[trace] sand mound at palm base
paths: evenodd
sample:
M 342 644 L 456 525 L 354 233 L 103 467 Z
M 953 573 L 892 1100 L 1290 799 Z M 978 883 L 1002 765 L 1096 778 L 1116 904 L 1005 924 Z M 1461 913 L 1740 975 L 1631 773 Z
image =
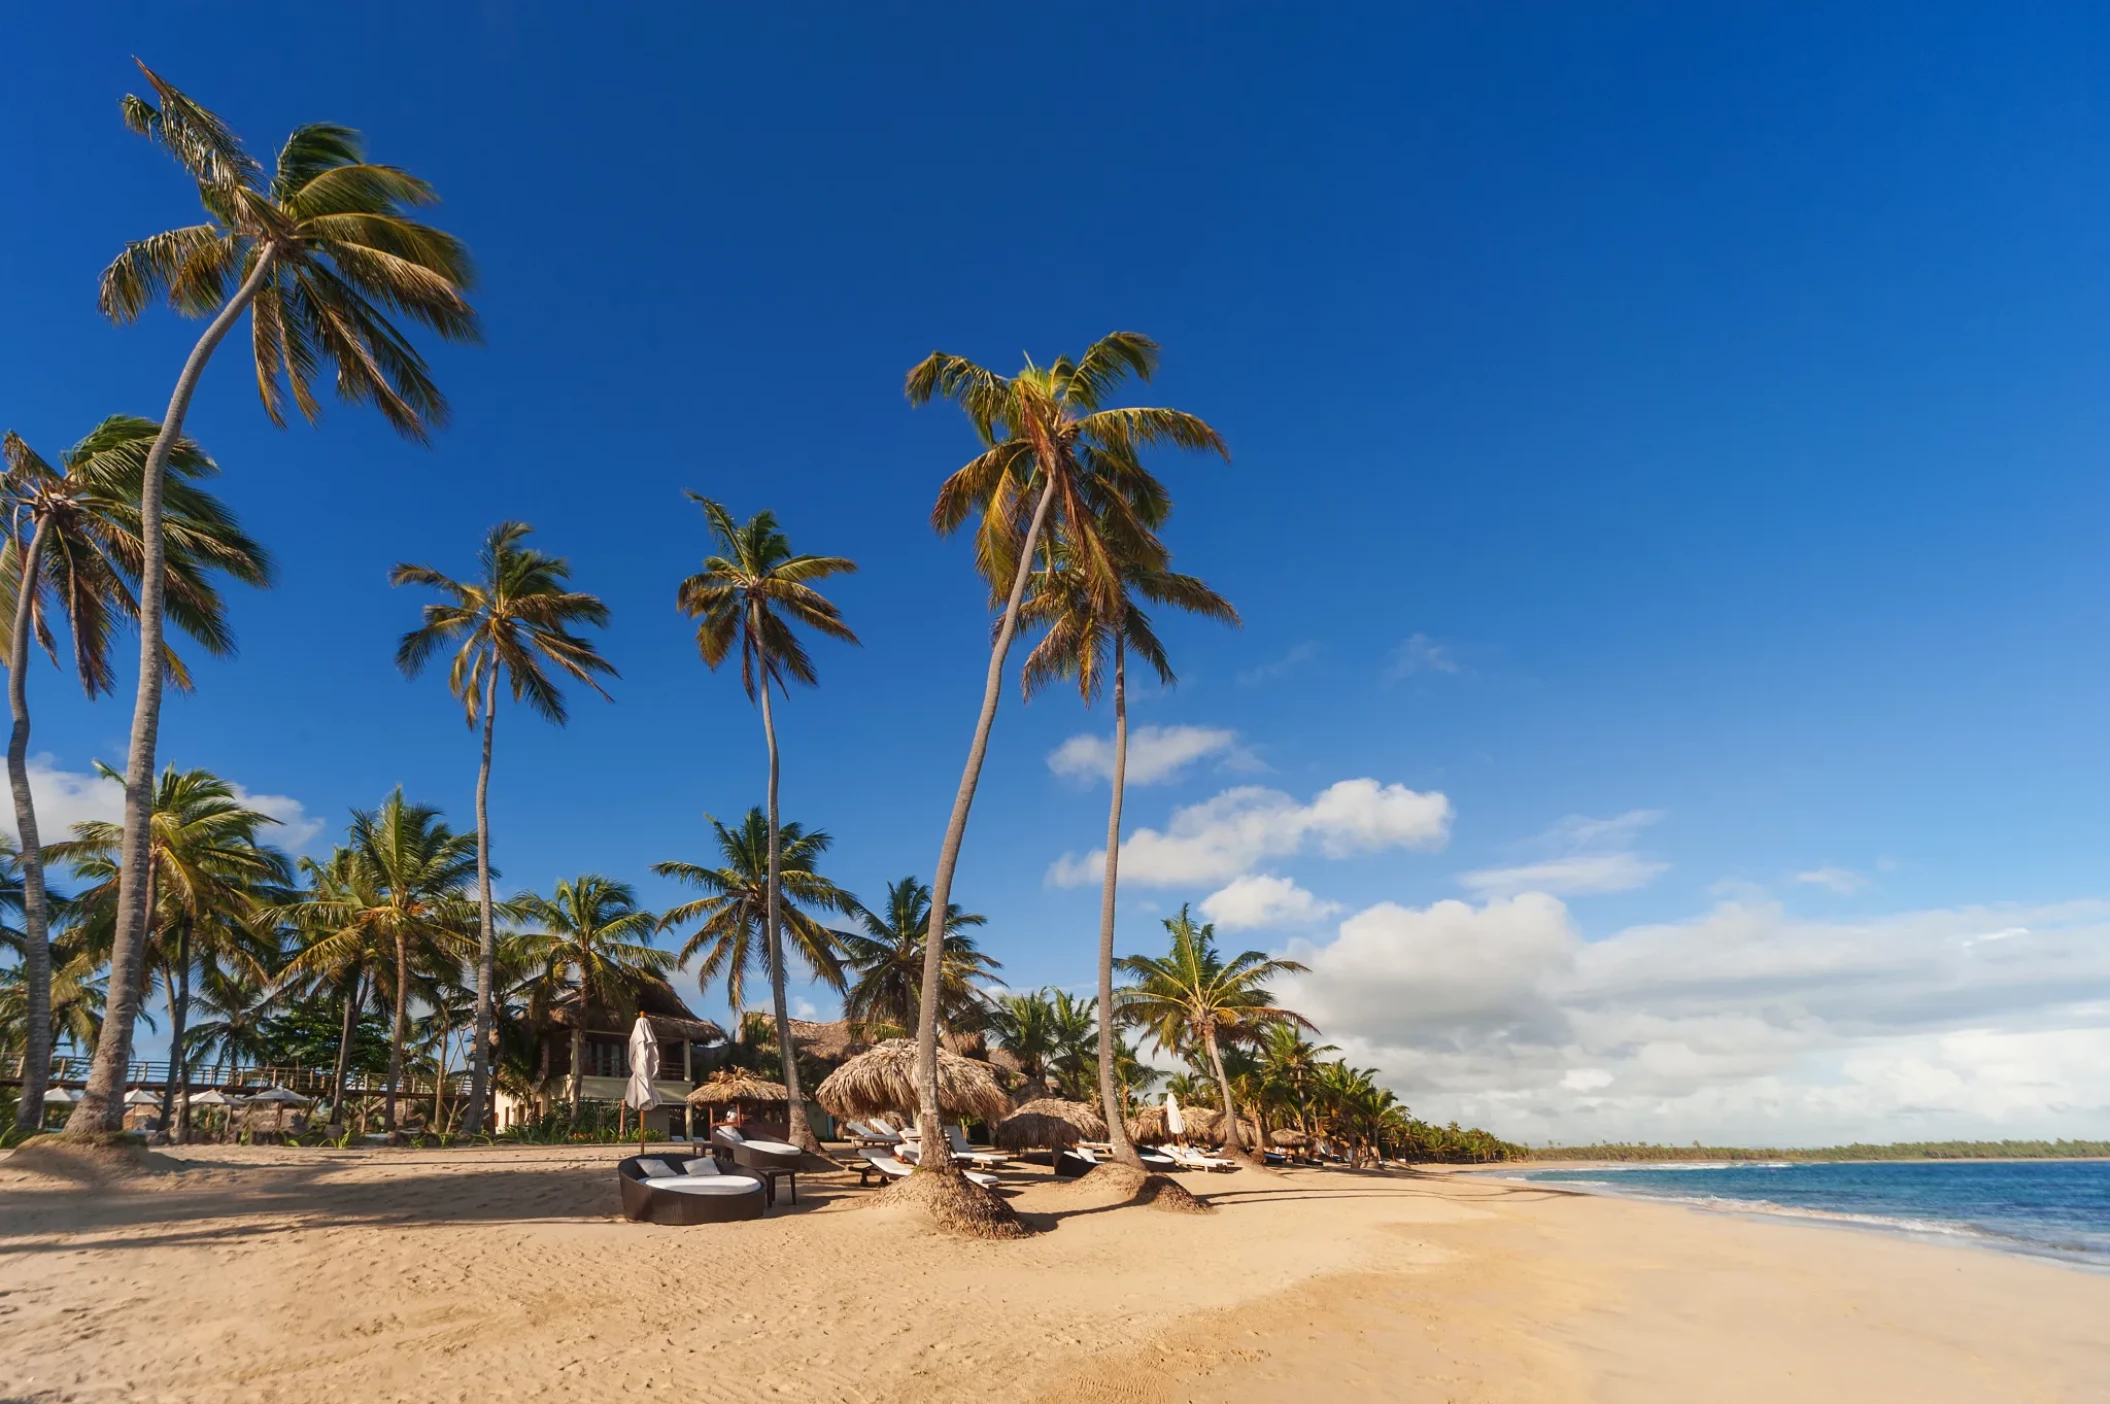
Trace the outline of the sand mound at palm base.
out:
M 150 1151 L 138 1137 L 120 1132 L 62 1133 L 37 1136 L 15 1149 L 2 1163 L 6 1169 L 77 1183 L 98 1185 L 141 1175 L 172 1175 L 190 1168 L 184 1161 Z

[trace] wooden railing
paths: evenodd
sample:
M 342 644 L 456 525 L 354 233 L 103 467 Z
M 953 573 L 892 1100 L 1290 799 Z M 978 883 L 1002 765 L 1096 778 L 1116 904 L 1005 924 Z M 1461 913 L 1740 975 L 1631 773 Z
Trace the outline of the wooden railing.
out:
M 279 1086 L 308 1095 L 330 1091 L 335 1069 L 328 1066 L 274 1065 L 208 1065 L 192 1069 L 187 1082 L 193 1092 L 213 1088 L 234 1091 Z M 127 1065 L 125 1086 L 158 1089 L 167 1084 L 171 1068 L 167 1060 L 136 1060 Z M 51 1062 L 50 1083 L 77 1089 L 85 1084 L 91 1061 L 84 1057 L 55 1057 Z M 347 1094 L 377 1095 L 386 1090 L 386 1076 L 354 1071 L 347 1076 Z M 431 1095 L 435 1088 L 432 1075 L 407 1072 L 397 1087 L 398 1095 Z M 25 1060 L 17 1056 L 0 1063 L 0 1084 L 21 1085 Z M 449 1073 L 445 1083 L 451 1092 L 466 1088 L 467 1072 Z

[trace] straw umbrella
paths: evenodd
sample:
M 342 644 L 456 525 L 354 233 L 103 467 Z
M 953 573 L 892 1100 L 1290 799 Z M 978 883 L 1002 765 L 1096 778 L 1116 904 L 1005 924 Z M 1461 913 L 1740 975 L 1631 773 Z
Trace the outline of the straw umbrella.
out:
M 693 1089 L 685 1098 L 689 1107 L 737 1109 L 743 1121 L 752 1109 L 765 1106 L 777 1112 L 788 1107 L 789 1094 L 784 1084 L 763 1079 L 741 1070 L 725 1069 L 714 1074 L 711 1079 Z M 716 1112 L 712 1111 L 709 1118 L 716 1120 Z
M 1270 1140 L 1276 1147 L 1286 1149 L 1300 1149 L 1309 1145 L 1311 1138 L 1304 1133 L 1293 1128 L 1280 1128 L 1270 1132 Z
M 1088 1103 L 1051 1098 L 1029 1101 L 992 1128 L 992 1137 L 999 1149 L 1015 1152 L 1031 1149 L 1062 1149 L 1084 1140 L 1102 1141 L 1107 1133 L 1107 1124 L 1099 1111 Z
M 917 1043 L 906 1038 L 888 1040 L 846 1062 L 821 1083 L 813 1095 L 833 1116 L 848 1119 L 896 1115 L 913 1117 L 919 1101 L 916 1080 Z M 944 1115 L 963 1120 L 977 1120 L 993 1124 L 1011 1113 L 1011 1103 L 989 1065 L 940 1048 L 938 1052 L 939 1107 Z

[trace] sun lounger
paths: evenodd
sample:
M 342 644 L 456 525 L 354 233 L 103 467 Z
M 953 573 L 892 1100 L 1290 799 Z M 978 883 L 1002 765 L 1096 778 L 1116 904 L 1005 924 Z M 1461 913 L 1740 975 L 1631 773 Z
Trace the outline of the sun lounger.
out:
M 843 1127 L 853 1141 L 863 1145 L 880 1146 L 899 1146 L 903 1138 L 897 1133 L 879 1126 L 852 1121 L 845 1121 Z
M 713 1129 L 713 1139 L 731 1152 L 735 1163 L 751 1169 L 771 1169 L 794 1171 L 800 1168 L 805 1154 L 798 1147 L 786 1142 L 747 1138 L 739 1131 L 730 1127 L 720 1126 Z
M 618 1164 L 622 1210 L 628 1219 L 666 1225 L 690 1225 L 760 1218 L 767 1200 L 763 1182 L 755 1176 L 726 1172 L 713 1158 L 692 1159 L 678 1167 L 659 1157 L 629 1157 Z
M 1226 1159 L 1204 1155 L 1188 1147 L 1168 1146 L 1162 1149 L 1182 1170 L 1228 1172 L 1240 1168 L 1237 1162 Z
M 956 1125 L 948 1125 L 945 1129 L 949 1145 L 955 1158 L 968 1160 L 980 1165 L 998 1165 L 1009 1162 L 1010 1156 L 1000 1152 L 981 1152 L 973 1150 L 967 1141 L 962 1128 Z
M 874 1150 L 860 1152 L 863 1159 L 872 1171 L 889 1180 L 900 1180 L 914 1173 L 914 1168 L 897 1157 Z M 988 1188 L 995 1188 L 1000 1182 L 996 1175 L 973 1171 L 961 1171 L 965 1177 L 976 1184 Z M 860 1173 L 861 1184 L 865 1182 L 865 1171 L 861 1166 Z

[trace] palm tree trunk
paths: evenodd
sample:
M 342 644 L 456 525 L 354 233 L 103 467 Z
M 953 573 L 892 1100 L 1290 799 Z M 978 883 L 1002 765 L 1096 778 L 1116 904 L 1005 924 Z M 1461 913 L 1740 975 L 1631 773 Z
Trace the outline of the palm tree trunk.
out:
M 1055 478 L 1049 473 L 1022 544 L 1015 575 L 990 658 L 982 706 L 934 876 L 918 1017 L 918 1123 L 922 1144 L 920 1168 L 952 1173 L 956 1169 L 942 1129 L 937 1080 L 937 1022 L 941 997 L 945 922 L 952 882 L 1000 697 L 1007 654 L 1016 632 L 1019 610 L 1055 491 Z
M 1117 630 L 1114 643 L 1113 701 L 1115 732 L 1112 783 L 1102 895 L 1098 971 L 1098 1072 L 1101 1101 L 1115 1160 L 1141 1170 L 1142 1161 L 1127 1133 L 1121 1097 L 1115 1074 L 1115 1021 L 1113 979 L 1118 858 L 1121 836 L 1128 734 L 1125 692 L 1125 642 Z
M 767 796 L 768 848 L 765 907 L 766 945 L 769 962 L 773 1005 L 784 1084 L 787 1090 L 787 1138 L 801 1149 L 817 1154 L 821 1148 L 806 1116 L 788 1013 L 785 964 L 781 931 L 781 852 L 778 805 L 780 764 L 766 669 L 760 699 L 769 763 Z
M 395 1131 L 398 1088 L 403 1070 L 408 1030 L 407 1016 L 410 981 L 408 938 L 400 932 L 396 938 L 397 978 L 391 1045 L 391 1058 L 384 1098 L 384 1131 Z
M 437 1131 L 444 1130 L 444 1086 L 447 1074 L 447 1043 L 452 1031 L 445 1015 L 445 1006 L 443 1002 L 438 1012 L 440 1028 L 436 1054 L 436 1076 L 433 1106 L 432 1126 Z
M 1235 1156 L 1241 1155 L 1245 1149 L 1229 1081 L 1224 1068 L 1213 1024 L 1204 1028 L 1204 1042 L 1214 1076 L 1218 1086 L 1225 1123 L 1225 1149 Z
M 267 279 L 277 251 L 268 241 L 261 247 L 255 267 L 203 333 L 186 360 L 143 469 L 139 532 L 142 546 L 138 608 L 140 667 L 126 770 L 124 819 L 113 942 L 106 995 L 106 1011 L 84 1093 L 66 1123 L 70 1132 L 108 1132 L 122 1129 L 124 1083 L 131 1057 L 134 1029 L 141 1001 L 147 936 L 150 828 L 160 702 L 164 679 L 164 549 L 162 519 L 165 468 L 207 361 Z
M 8 751 L 8 766 L 17 823 L 23 880 L 25 1012 L 24 1061 L 15 1125 L 22 1130 L 41 1127 L 51 1059 L 51 970 L 44 868 L 35 812 L 25 764 L 31 728 L 26 683 L 39 565 L 49 526 L 49 516 L 40 516 L 23 556 L 9 654 L 9 698 L 13 722 Z
M 567 1100 L 570 1112 L 575 1122 L 581 1108 L 584 1070 L 583 1061 L 585 1042 L 585 1011 L 582 999 L 577 1022 L 572 1029 L 570 1043 L 570 1068 Z
M 495 985 L 495 933 L 489 855 L 487 800 L 491 768 L 498 669 L 494 659 L 486 687 L 481 758 L 476 797 L 477 853 L 480 917 L 469 1102 L 464 1128 L 465 1134 L 474 1135 L 482 1130 L 490 1084 L 490 1037 L 493 1027 L 493 1000 Z
M 337 1124 L 344 1125 L 344 1104 L 352 1039 L 359 1018 L 363 1010 L 367 974 L 362 970 L 354 974 L 352 982 L 344 997 L 341 1030 L 332 1083 L 332 1119 Z
M 183 1144 L 188 1108 L 184 1047 L 190 989 L 190 924 L 186 919 L 178 928 L 176 960 L 173 969 L 165 979 L 170 1001 L 171 1033 L 169 1071 L 162 1096 L 161 1117 L 164 1135 L 174 1144 Z M 179 1096 L 182 1103 L 180 1110 L 183 1120 L 177 1120 Z

